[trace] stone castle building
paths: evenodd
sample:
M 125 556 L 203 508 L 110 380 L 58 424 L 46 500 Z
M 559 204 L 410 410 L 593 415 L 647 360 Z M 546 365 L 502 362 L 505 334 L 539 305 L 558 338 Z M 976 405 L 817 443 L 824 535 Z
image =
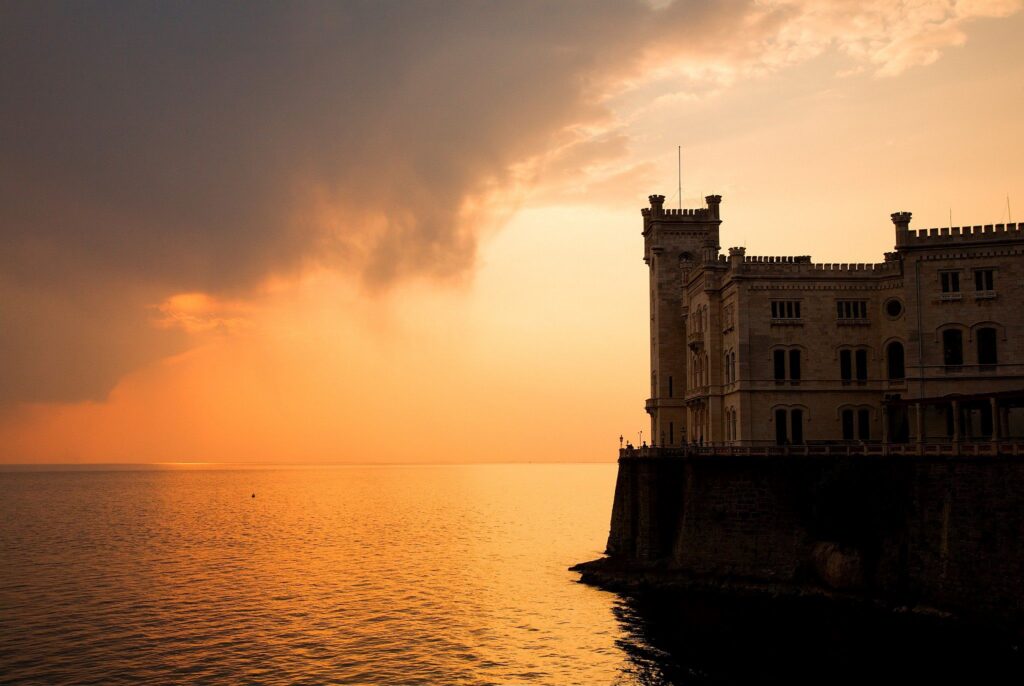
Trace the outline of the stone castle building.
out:
M 911 230 L 909 212 L 894 212 L 895 248 L 876 264 L 817 264 L 808 256 L 755 257 L 736 247 L 720 254 L 720 195 L 707 196 L 704 209 L 665 209 L 663 195 L 652 195 L 643 213 L 644 258 L 650 269 L 651 391 L 646 407 L 651 419 L 652 444 L 667 448 L 697 444 L 745 448 L 825 444 L 876 445 L 964 445 L 1024 438 L 1024 223 Z

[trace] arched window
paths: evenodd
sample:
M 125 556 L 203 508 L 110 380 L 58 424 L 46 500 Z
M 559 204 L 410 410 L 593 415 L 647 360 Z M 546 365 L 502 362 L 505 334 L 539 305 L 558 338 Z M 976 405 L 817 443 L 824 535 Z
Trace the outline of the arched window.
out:
M 859 384 L 867 381 L 868 375 L 868 365 L 867 350 L 863 349 L 857 349 L 855 353 L 856 378 Z
M 804 443 L 804 412 L 802 408 L 797 407 L 792 409 L 776 408 L 774 413 L 776 440 L 776 445 L 799 445 Z
M 983 371 L 992 371 L 997 363 L 997 332 L 995 328 L 989 327 L 977 329 L 976 336 L 978 363 Z
M 795 408 L 790 411 L 791 419 L 791 440 L 794 445 L 800 445 L 804 443 L 803 434 L 803 410 Z
M 788 444 L 787 427 L 787 413 L 785 409 L 775 409 L 774 416 L 776 439 L 776 444 L 781 446 Z
M 842 438 L 845 440 L 852 440 L 854 437 L 854 413 L 852 409 L 844 409 L 841 414 L 842 424 Z
M 858 439 L 862 441 L 870 440 L 871 429 L 870 426 L 870 409 L 861 407 L 863 408 L 853 408 L 843 409 L 840 414 L 842 434 L 843 440 L 851 440 Z
M 888 344 L 886 349 L 887 363 L 887 375 L 889 380 L 901 380 L 905 379 L 905 358 L 904 347 L 901 342 L 895 341 Z
M 943 345 L 943 358 L 945 366 L 959 366 L 963 364 L 963 342 L 962 332 L 958 329 L 948 329 L 943 331 L 942 335 Z

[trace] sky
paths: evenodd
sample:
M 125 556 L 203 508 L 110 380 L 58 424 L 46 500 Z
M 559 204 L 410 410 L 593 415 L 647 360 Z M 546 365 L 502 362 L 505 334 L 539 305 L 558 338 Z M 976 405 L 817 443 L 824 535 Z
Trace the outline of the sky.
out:
M 706 194 L 722 194 L 722 246 L 745 245 L 749 254 L 808 254 L 823 262 L 874 262 L 893 246 L 891 211 L 912 210 L 914 228 L 1024 220 L 1024 0 L 535 2 L 176 3 L 3 2 L 0 12 L 0 462 L 425 462 L 614 461 L 620 434 L 634 441 L 646 425 L 647 297 L 639 211 L 653 192 L 678 207 L 677 146 L 682 148 L 682 205 L 699 208 Z

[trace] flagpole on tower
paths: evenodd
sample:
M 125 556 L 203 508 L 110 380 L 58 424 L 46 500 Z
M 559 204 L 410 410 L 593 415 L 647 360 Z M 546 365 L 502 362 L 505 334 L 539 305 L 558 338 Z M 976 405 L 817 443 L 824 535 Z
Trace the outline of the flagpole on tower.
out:
M 677 171 L 678 189 L 678 193 L 679 209 L 682 210 L 682 201 L 681 178 L 681 144 L 677 148 Z

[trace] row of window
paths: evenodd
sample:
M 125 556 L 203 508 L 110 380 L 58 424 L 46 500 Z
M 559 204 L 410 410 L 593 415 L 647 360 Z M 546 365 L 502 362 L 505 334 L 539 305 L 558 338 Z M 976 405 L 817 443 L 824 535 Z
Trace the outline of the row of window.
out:
M 836 300 L 836 307 L 837 320 L 868 320 L 868 300 Z M 801 319 L 801 300 L 774 300 L 770 302 L 772 319 L 787 320 L 796 320 Z M 894 317 L 901 313 L 903 307 L 894 299 L 895 309 L 889 307 L 890 303 L 887 303 L 887 312 Z
M 855 380 L 859 382 L 868 380 L 868 351 L 864 348 L 857 349 L 843 349 L 839 351 L 840 377 L 845 384 Z M 773 377 L 776 382 L 789 381 L 795 384 L 801 380 L 801 363 L 802 351 L 798 349 L 775 349 L 773 353 Z M 899 380 L 905 378 L 904 361 L 904 351 L 902 343 L 892 342 L 887 346 L 888 376 L 889 380 Z
M 997 343 L 997 332 L 995 328 L 989 327 L 984 327 L 977 330 L 975 334 L 977 362 L 983 369 L 987 368 L 991 369 L 998 364 Z M 960 366 L 964 364 L 963 332 L 959 329 L 947 329 L 942 332 L 944 366 L 951 367 Z
M 845 383 L 868 381 L 868 350 L 864 348 L 839 350 L 840 380 Z M 801 376 L 801 351 L 796 349 L 775 349 L 773 353 L 773 377 L 775 381 L 799 382 Z M 981 327 L 975 333 L 977 363 L 983 371 L 992 371 L 998 363 L 997 329 L 991 327 Z M 955 367 L 964 365 L 963 332 L 959 329 L 947 329 L 942 332 L 943 344 L 943 364 L 948 367 Z M 905 350 L 902 342 L 894 341 L 886 346 L 886 371 L 888 380 L 896 381 L 905 379 Z
M 868 380 L 869 359 L 867 348 L 844 348 L 839 351 L 839 365 L 840 379 L 843 383 L 864 382 Z M 786 349 L 778 348 L 773 351 L 773 380 L 798 384 L 802 376 L 802 351 L 798 349 Z M 992 371 L 998 363 L 997 342 L 997 330 L 992 327 L 983 327 L 978 329 L 975 336 L 977 361 L 983 371 Z M 942 332 L 943 350 L 943 364 L 948 367 L 955 367 L 964 365 L 963 332 L 959 329 L 947 329 Z M 905 379 L 905 350 L 902 342 L 894 341 L 885 346 L 887 380 L 898 381 Z M 693 386 L 705 385 L 709 382 L 705 355 L 696 354 L 692 357 L 690 378 Z M 738 381 L 736 351 L 730 350 L 723 355 L 724 382 L 728 384 Z M 668 397 L 674 397 L 673 377 L 668 375 Z
M 961 271 L 957 270 L 946 270 L 939 273 L 941 290 L 943 294 L 957 293 L 961 292 Z M 975 292 L 988 292 L 994 290 L 994 274 L 995 270 L 991 269 L 973 269 Z
M 770 302 L 771 308 L 771 319 L 801 319 L 801 302 L 798 300 L 774 300 Z
M 775 437 L 777 445 L 803 444 L 803 429 L 804 411 L 799 408 L 779 408 L 774 411 Z M 841 410 L 840 415 L 842 430 L 842 439 L 847 440 L 870 440 L 870 416 L 871 412 L 869 408 L 849 408 Z M 727 411 L 726 418 L 726 432 L 729 440 L 736 440 L 735 428 L 736 414 L 734 409 L 731 415 Z M 733 428 L 731 434 L 729 427 L 731 421 Z
M 840 300 L 836 302 L 837 308 L 837 319 L 867 319 L 867 300 Z

